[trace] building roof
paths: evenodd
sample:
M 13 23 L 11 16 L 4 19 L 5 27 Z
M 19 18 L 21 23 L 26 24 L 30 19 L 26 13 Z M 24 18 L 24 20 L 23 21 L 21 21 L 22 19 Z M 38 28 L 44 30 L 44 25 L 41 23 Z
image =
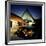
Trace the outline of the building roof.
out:
M 26 23 L 22 18 L 12 13 L 11 12 L 10 21 L 14 20 L 12 21 L 17 21 L 21 23 Z
M 25 19 L 29 20 L 34 21 L 34 18 L 33 18 L 31 13 L 30 13 L 28 9 L 26 9 L 23 14 L 22 17 L 24 19 Z

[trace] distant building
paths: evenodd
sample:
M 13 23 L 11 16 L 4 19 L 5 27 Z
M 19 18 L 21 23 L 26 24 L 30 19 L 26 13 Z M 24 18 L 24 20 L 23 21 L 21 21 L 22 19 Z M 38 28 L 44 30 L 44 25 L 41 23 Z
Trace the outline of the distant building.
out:
M 26 9 L 21 17 L 27 22 L 28 21 L 29 26 L 33 24 L 35 24 L 34 21 L 34 19 L 28 9 Z

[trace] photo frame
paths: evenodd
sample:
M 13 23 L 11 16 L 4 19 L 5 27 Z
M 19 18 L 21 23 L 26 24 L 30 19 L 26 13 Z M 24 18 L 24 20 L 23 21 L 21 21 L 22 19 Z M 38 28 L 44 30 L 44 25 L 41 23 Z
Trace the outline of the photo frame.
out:
M 27 1 L 7 1 L 5 2 L 5 44 L 28 44 L 28 43 L 44 43 L 45 42 L 45 35 L 44 34 L 45 34 L 45 30 L 44 30 L 45 28 L 44 28 L 45 26 L 44 26 L 44 19 L 45 17 L 44 16 L 45 16 L 45 3 L 44 2 L 33 2 L 33 1 L 29 1 L 27 2 Z M 16 23 L 15 24 L 13 24 L 14 23 L 13 20 L 17 21 L 17 22 L 19 21 L 20 22 L 21 21 L 21 23 L 24 23 L 22 24 L 22 27 L 24 27 L 24 28 L 22 28 L 24 30 L 26 29 L 28 30 L 29 27 L 28 28 L 27 27 L 25 28 L 25 26 L 24 25 L 27 25 L 25 24 L 26 23 L 24 18 L 26 18 L 26 21 L 28 19 L 29 22 L 30 17 L 28 15 L 30 14 L 27 15 L 27 12 L 29 9 L 30 13 L 32 12 L 32 15 L 33 15 L 33 13 L 36 13 L 33 17 L 31 16 L 31 21 L 33 22 L 33 24 L 35 24 L 35 26 L 32 26 L 35 27 L 35 28 L 30 28 L 29 30 L 35 30 L 33 31 L 34 34 L 33 35 L 31 35 L 31 33 L 30 33 L 30 35 L 28 34 L 28 31 L 27 32 L 25 36 L 23 34 L 21 34 L 22 32 L 18 34 L 17 34 L 18 37 L 16 37 L 13 35 L 14 37 L 11 37 L 12 33 L 10 33 L 11 27 L 13 27 L 16 26 L 17 28 Z M 21 15 L 21 13 L 23 14 L 23 17 L 22 17 L 23 19 L 20 18 L 20 17 L 18 17 L 17 15 Z M 25 12 L 23 13 L 22 12 L 24 9 L 28 9 L 28 10 L 25 10 Z M 34 23 L 34 19 L 32 19 L 34 17 L 35 18 L 35 23 Z M 28 16 L 27 18 L 25 17 L 25 15 Z M 33 11 L 31 11 L 33 7 Z M 13 16 L 13 15 L 16 15 L 16 16 Z M 36 11 L 34 12 L 35 9 Z M 36 14 L 38 14 L 37 16 Z M 11 23 L 11 21 L 13 22 Z M 19 28 L 19 29 L 22 30 Z M 23 7 L 25 7 L 23 8 Z M 16 9 L 18 9 L 16 10 Z M 19 10 L 17 11 L 17 10 Z M 39 19 L 41 19 L 39 20 Z M 19 21 L 19 20 L 21 20 Z M 39 23 L 37 24 L 37 23 Z M 38 25 L 40 25 L 38 26 Z M 36 27 L 38 27 L 36 28 Z M 38 35 L 36 36 L 36 35 Z M 27 36 L 29 36 L 27 37 Z M 33 36 L 31 37 L 31 36 Z M 23 10 L 22 9 L 23 9 Z M 30 10 L 31 9 L 31 10 Z M 37 9 L 37 10 L 36 10 Z M 15 13 L 15 14 L 14 14 Z M 41 15 L 41 16 L 40 16 Z M 28 18 L 29 18 L 29 19 Z M 38 19 L 38 20 L 37 20 Z M 23 20 L 24 20 L 24 21 Z M 36 21 L 37 20 L 37 21 Z M 38 22 L 37 21 L 38 21 Z M 36 24 L 35 23 L 36 23 Z M 24 24 L 24 25 L 23 24 Z M 30 26 L 30 25 L 29 25 Z M 37 25 L 37 26 L 36 25 Z M 14 30 L 14 29 L 13 29 Z M 16 29 L 15 29 L 16 30 Z M 18 31 L 18 30 L 17 30 Z M 13 31 L 14 32 L 14 31 Z M 31 32 L 31 31 L 30 31 Z M 16 34 L 16 33 L 15 33 Z M 36 34 L 35 33 L 36 33 Z M 20 35 L 19 34 L 20 34 Z M 28 35 L 27 34 L 28 34 Z M 22 36 L 21 35 L 22 35 Z M 14 37 L 15 37 L 15 38 Z M 19 37 L 19 38 L 18 38 Z M 11 39 L 12 38 L 12 39 Z M 17 38 L 18 38 L 18 39 Z

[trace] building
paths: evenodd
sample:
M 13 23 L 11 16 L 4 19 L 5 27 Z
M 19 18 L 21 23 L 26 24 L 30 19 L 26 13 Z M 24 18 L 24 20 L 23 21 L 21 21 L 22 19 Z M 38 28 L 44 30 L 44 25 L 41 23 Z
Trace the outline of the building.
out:
M 26 9 L 22 15 L 21 18 L 22 16 L 23 20 L 26 20 L 24 21 L 28 22 L 29 26 L 32 26 L 30 25 L 35 24 L 34 21 L 34 19 L 28 9 Z
M 10 28 L 11 36 L 13 34 L 20 29 L 22 29 L 23 26 L 24 28 L 27 24 L 22 18 L 12 13 L 11 12 L 10 21 Z

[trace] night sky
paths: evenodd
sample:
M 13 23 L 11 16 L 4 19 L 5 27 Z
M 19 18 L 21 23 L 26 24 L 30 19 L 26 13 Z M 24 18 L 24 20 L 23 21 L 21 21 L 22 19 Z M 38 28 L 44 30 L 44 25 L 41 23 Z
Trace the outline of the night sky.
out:
M 11 12 L 19 16 L 21 16 L 24 12 L 27 8 L 28 9 L 30 13 L 31 15 L 32 13 L 32 17 L 35 19 L 39 19 L 42 18 L 42 7 L 40 6 L 36 6 L 24 5 L 11 5 Z

